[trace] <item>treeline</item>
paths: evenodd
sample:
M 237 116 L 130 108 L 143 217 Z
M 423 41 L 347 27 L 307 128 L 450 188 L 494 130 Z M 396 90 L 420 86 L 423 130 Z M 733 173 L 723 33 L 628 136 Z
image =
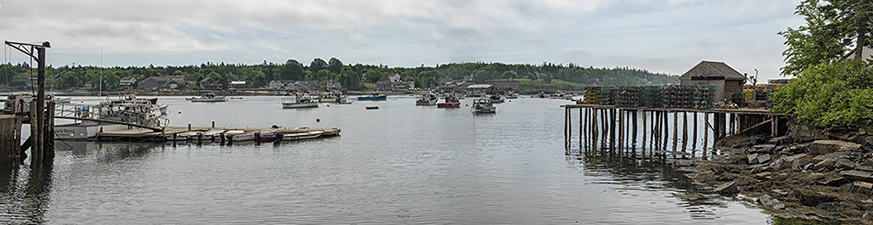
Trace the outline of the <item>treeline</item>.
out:
M 97 89 L 102 76 L 104 90 L 115 90 L 127 88 L 120 85 L 119 80 L 124 77 L 132 77 L 139 81 L 154 76 L 182 76 L 187 81 L 199 81 L 209 76 L 216 80 L 226 90 L 230 81 L 246 81 L 253 88 L 260 88 L 269 85 L 270 81 L 283 80 L 320 81 L 322 85 L 329 81 L 340 82 L 344 88 L 351 90 L 361 90 L 366 89 L 365 83 L 390 80 L 389 76 L 396 73 L 409 82 L 415 82 L 415 88 L 435 88 L 441 78 L 449 77 L 456 80 L 469 76 L 474 80 L 513 79 L 541 80 L 547 83 L 555 79 L 587 85 L 642 85 L 672 83 L 678 83 L 678 76 L 653 73 L 643 70 L 626 68 L 606 68 L 582 67 L 572 63 L 568 65 L 545 63 L 541 65 L 489 63 L 480 62 L 472 63 L 455 63 L 439 65 L 435 67 L 422 66 L 413 68 L 394 67 L 390 68 L 385 65 L 345 65 L 338 59 L 332 58 L 327 61 L 317 58 L 306 65 L 294 59 L 290 59 L 281 64 L 269 62 L 253 65 L 214 63 L 209 62 L 198 65 L 181 66 L 113 67 L 103 68 L 92 66 L 72 66 L 66 65 L 59 67 L 48 66 L 46 70 L 46 88 L 61 89 Z M 17 64 L 0 64 L 0 71 L 5 77 L 0 80 L 0 87 L 8 89 L 28 89 L 27 78 L 36 76 L 36 69 L 25 63 Z M 86 87 L 86 83 L 91 83 L 91 88 Z M 177 88 L 199 88 L 181 86 Z

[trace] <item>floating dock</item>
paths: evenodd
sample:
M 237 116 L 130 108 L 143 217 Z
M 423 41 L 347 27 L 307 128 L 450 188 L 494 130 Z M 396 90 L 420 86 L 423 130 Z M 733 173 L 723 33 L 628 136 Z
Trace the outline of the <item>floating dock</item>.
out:
M 275 131 L 278 133 L 304 133 L 314 131 L 321 131 L 324 133 L 319 137 L 329 137 L 339 135 L 341 129 L 337 128 L 247 128 L 225 127 L 190 127 L 192 126 L 182 127 L 169 126 L 164 128 L 162 132 L 154 131 L 149 129 L 135 128 L 124 130 L 116 130 L 112 131 L 98 132 L 96 139 L 99 141 L 141 141 L 162 142 L 166 142 L 168 137 L 192 131 L 200 131 L 205 132 L 211 130 L 222 130 L 229 131 L 233 130 L 250 131 L 264 131 L 268 130 Z

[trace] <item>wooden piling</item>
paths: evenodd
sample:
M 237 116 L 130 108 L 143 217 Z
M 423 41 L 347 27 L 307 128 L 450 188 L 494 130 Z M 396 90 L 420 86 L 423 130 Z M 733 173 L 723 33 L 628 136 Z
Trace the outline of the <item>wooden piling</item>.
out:
M 708 138 L 709 128 L 710 130 L 709 121 L 709 113 L 704 113 L 704 127 L 703 146 L 703 156 L 705 157 L 707 149 Z
M 692 150 L 695 150 L 696 148 L 697 141 L 698 125 L 698 113 L 700 112 L 694 112 L 693 117 L 693 129 L 692 146 Z
M 623 151 L 624 147 L 624 133 L 625 129 L 624 125 L 625 121 L 624 120 L 625 114 L 625 110 L 619 109 L 618 110 L 618 124 L 619 128 L 618 137 L 618 149 L 620 153 Z
M 635 151 L 637 140 L 637 113 L 640 111 L 638 110 L 633 110 L 631 115 L 632 119 L 631 120 L 632 122 L 631 127 L 632 137 L 632 141 L 631 150 L 634 151 Z
M 682 152 L 686 154 L 686 150 L 688 141 L 688 117 L 687 112 L 683 112 L 683 129 L 682 148 Z
M 22 118 L 14 115 L 0 115 L 0 164 L 4 165 L 8 165 L 13 162 L 20 162 L 20 149 L 19 145 L 21 140 L 21 130 Z

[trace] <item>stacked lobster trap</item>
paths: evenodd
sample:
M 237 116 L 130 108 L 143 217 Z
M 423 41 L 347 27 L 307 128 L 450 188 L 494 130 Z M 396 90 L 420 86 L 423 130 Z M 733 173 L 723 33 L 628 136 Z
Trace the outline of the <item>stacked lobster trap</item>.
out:
M 621 107 L 682 108 L 695 109 L 704 109 L 712 107 L 715 93 L 715 86 L 681 85 L 669 85 L 667 86 L 609 86 L 596 89 L 597 95 L 597 103 L 603 105 L 613 105 Z M 586 89 L 586 100 L 589 94 Z

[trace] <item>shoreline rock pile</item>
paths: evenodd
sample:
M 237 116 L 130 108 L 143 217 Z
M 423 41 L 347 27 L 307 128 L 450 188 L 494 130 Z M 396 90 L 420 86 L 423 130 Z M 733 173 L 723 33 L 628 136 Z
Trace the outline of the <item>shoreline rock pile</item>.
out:
M 698 160 L 693 163 L 681 163 L 687 167 L 678 169 L 685 172 L 687 177 L 699 190 L 724 195 L 740 195 L 754 199 L 757 204 L 772 214 L 788 218 L 800 218 L 842 223 L 873 223 L 873 160 L 873 136 L 862 129 L 852 129 L 846 128 L 826 130 L 810 129 L 797 124 L 789 124 L 789 135 L 770 139 L 768 135 L 737 135 L 726 138 L 718 143 L 716 147 L 722 153 L 709 160 Z

